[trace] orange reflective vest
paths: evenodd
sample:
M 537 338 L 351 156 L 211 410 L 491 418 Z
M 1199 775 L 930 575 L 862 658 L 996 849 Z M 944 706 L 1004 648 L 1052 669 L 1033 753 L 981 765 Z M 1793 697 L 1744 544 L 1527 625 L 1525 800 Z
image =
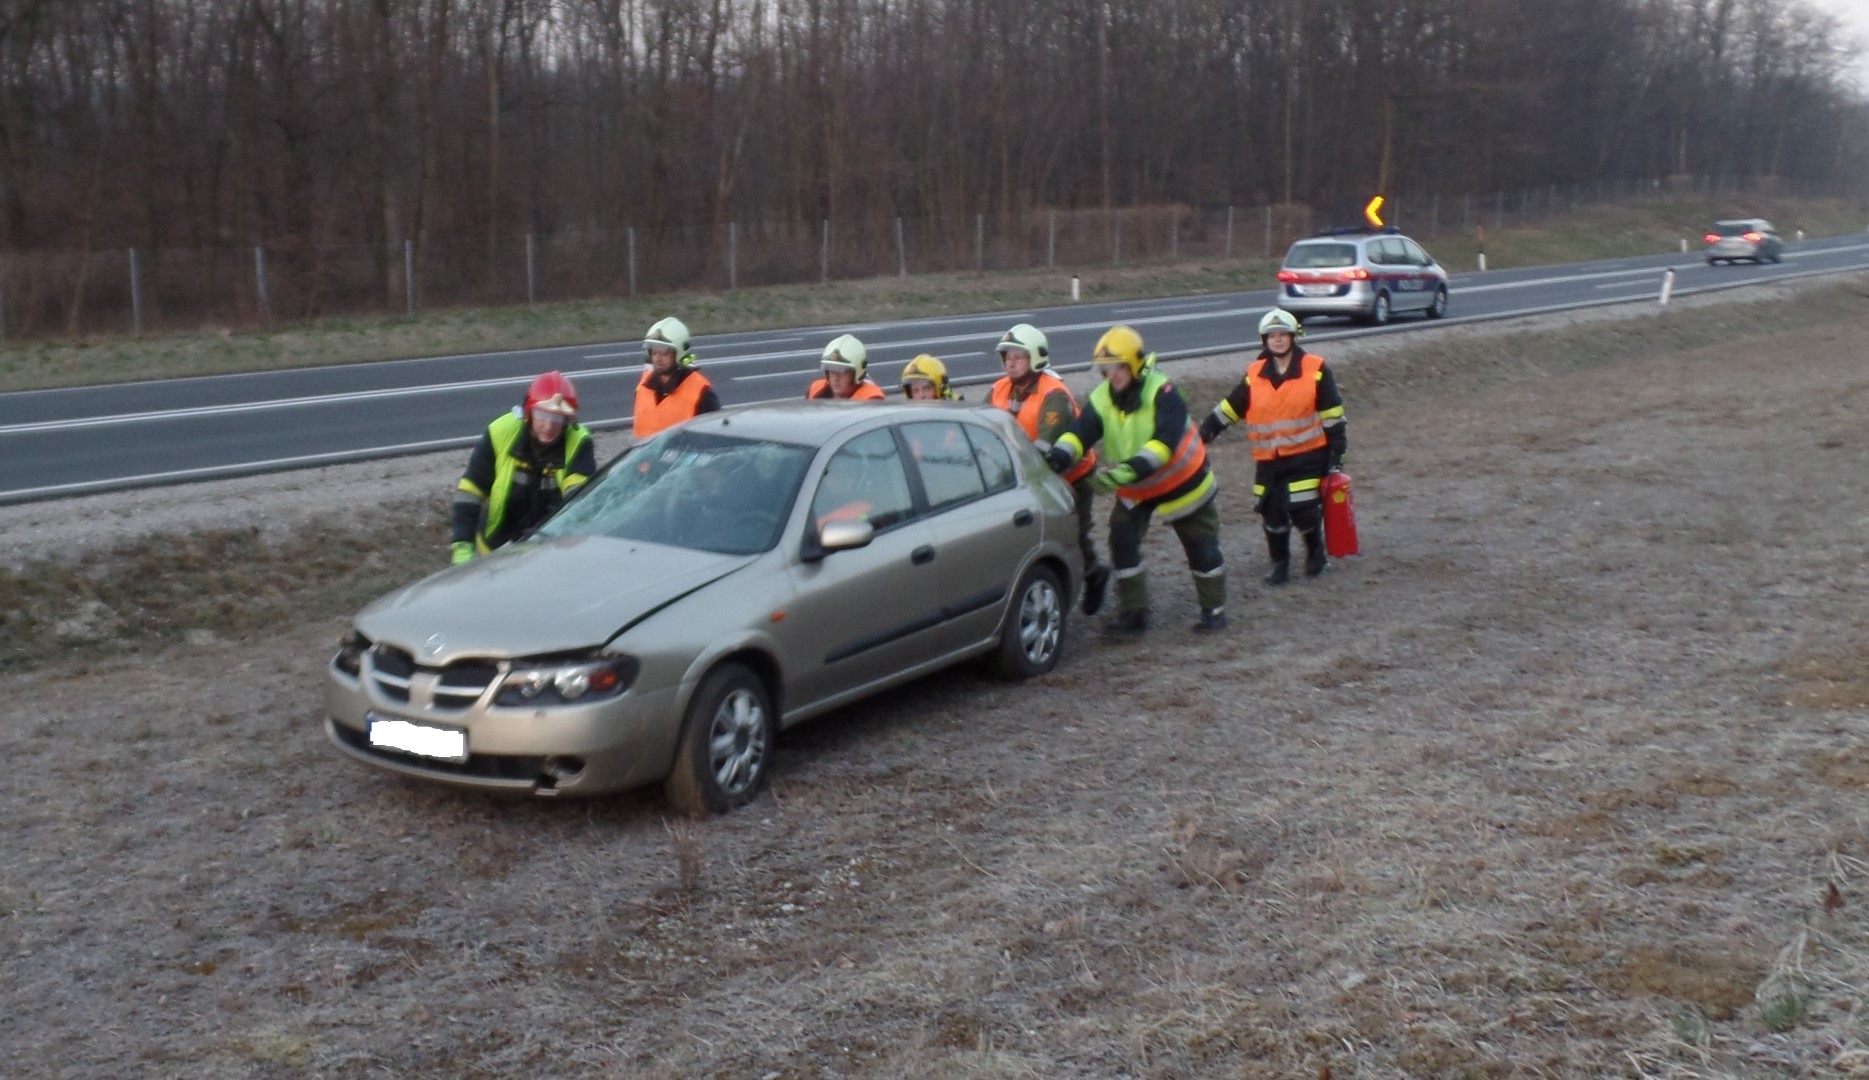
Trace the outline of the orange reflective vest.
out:
M 1032 392 L 1022 400 L 1018 408 L 1013 410 L 1011 404 L 1013 381 L 1010 377 L 999 379 L 992 388 L 990 400 L 994 407 L 1014 412 L 1017 422 L 1030 440 L 1036 442 L 1039 437 L 1039 424 L 1044 400 L 1056 391 L 1063 391 L 1070 401 L 1074 420 L 1078 407 L 1065 382 L 1048 372 L 1040 372 Z M 1090 450 L 1062 476 L 1069 483 L 1073 483 L 1086 476 L 1095 468 L 1097 461 L 1095 451 Z
M 651 369 L 645 372 L 637 387 L 634 408 L 634 435 L 638 438 L 646 438 L 697 415 L 702 396 L 711 384 L 699 371 L 691 370 L 667 396 L 658 401 L 656 391 L 650 384 L 655 371 Z
M 869 401 L 886 401 L 886 393 L 875 383 L 865 380 L 859 382 L 848 400 Z M 807 394 L 807 398 L 836 400 L 835 396 L 830 390 L 827 379 L 820 378 L 812 383 Z
M 1249 397 L 1245 423 L 1249 445 L 1254 460 L 1267 461 L 1293 456 L 1326 446 L 1327 439 L 1317 407 L 1317 387 L 1324 360 L 1306 352 L 1300 358 L 1300 368 L 1275 386 L 1263 373 L 1270 358 L 1256 359 L 1247 366 L 1245 377 Z

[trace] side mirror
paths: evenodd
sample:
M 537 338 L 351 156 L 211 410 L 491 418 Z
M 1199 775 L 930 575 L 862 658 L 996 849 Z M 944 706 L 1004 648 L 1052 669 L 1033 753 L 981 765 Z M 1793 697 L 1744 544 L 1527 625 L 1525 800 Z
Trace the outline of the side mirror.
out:
M 871 543 L 875 534 L 874 528 L 868 521 L 846 520 L 824 522 L 819 528 L 819 547 L 827 553 L 864 547 Z

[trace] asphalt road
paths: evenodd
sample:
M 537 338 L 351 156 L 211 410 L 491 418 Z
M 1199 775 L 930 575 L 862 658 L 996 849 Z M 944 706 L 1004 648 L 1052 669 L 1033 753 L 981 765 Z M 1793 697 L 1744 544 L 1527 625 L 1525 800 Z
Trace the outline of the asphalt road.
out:
M 600 431 L 627 428 L 641 362 L 639 338 L 608 345 L 590 345 L 0 394 L 0 504 L 470 446 L 492 417 L 516 403 L 537 373 L 556 368 L 571 375 L 580 389 L 584 422 Z M 1133 325 L 1164 360 L 1257 348 L 1256 321 L 1274 300 L 1271 290 L 1079 305 L 852 326 L 814 327 L 704 336 L 694 343 L 702 365 L 726 404 L 798 397 L 814 377 L 821 346 L 837 333 L 854 332 L 868 345 L 872 377 L 889 386 L 905 361 L 921 351 L 938 355 L 958 383 L 985 382 L 999 374 L 993 345 L 1013 322 L 1032 322 L 1048 333 L 1059 369 L 1084 367 L 1097 336 L 1115 322 Z M 1676 269 L 1674 296 L 1793 278 L 1869 269 L 1869 235 L 1851 235 L 1792 244 L 1780 265 L 1708 265 L 1695 253 L 1453 275 L 1449 317 L 1436 323 L 1410 315 L 1381 330 L 1328 321 L 1307 324 L 1307 342 L 1611 304 L 1655 301 L 1666 269 Z M 622 435 L 599 436 L 600 458 L 622 445 Z

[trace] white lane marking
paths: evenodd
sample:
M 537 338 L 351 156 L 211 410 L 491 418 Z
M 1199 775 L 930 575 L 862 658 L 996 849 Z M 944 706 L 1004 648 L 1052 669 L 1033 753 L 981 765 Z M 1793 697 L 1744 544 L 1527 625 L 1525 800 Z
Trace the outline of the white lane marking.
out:
M 224 405 L 215 405 L 24 423 L 0 426 L 0 435 L 26 434 L 49 431 L 190 418 L 220 414 L 256 412 L 407 396 L 416 396 L 492 387 L 528 385 L 535 376 L 527 375 L 407 387 L 317 395 Z M 621 374 L 637 377 L 635 373 L 611 368 L 573 371 L 565 374 L 581 380 Z
M 1120 317 L 1126 317 L 1132 314 L 1144 314 L 1164 312 L 1179 309 L 1194 309 L 1224 306 L 1233 302 L 1227 299 L 1216 299 L 1192 301 L 1180 301 L 1165 299 L 1159 302 L 1112 308 L 1112 313 Z
M 1660 275 L 1667 267 L 1653 267 L 1536 278 L 1513 282 L 1461 287 L 1455 295 L 1463 295 L 1475 293 L 1598 279 L 1606 277 L 1619 277 L 1646 274 Z
M 785 378 L 809 380 L 818 376 L 818 369 L 808 369 L 803 371 L 784 371 L 780 372 L 733 376 L 729 381 L 735 382 L 748 381 L 754 381 L 779 378 Z

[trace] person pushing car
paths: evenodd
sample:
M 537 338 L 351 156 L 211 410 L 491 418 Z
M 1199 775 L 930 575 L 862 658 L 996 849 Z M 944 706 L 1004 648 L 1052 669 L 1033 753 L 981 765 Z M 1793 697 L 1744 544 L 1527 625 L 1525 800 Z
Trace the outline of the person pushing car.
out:
M 1108 330 L 1096 345 L 1093 362 L 1105 379 L 1091 393 L 1087 404 L 1046 456 L 1053 470 L 1064 474 L 1100 442 L 1111 464 L 1092 476 L 1093 488 L 1116 496 L 1110 517 L 1110 543 L 1118 611 L 1103 629 L 1112 636 L 1136 636 L 1147 630 L 1150 608 L 1146 571 L 1142 565 L 1141 542 L 1153 517 L 1171 525 L 1182 544 L 1192 575 L 1200 616 L 1194 630 L 1211 633 L 1225 628 L 1226 579 L 1216 498 L 1217 483 L 1182 395 L 1145 353 L 1142 336 L 1126 325 Z
M 472 453 L 466 470 L 459 480 L 452 508 L 451 562 L 459 564 L 503 546 L 543 521 L 596 472 L 594 450 L 589 430 L 577 422 L 578 396 L 572 381 L 557 370 L 539 375 L 529 386 L 521 407 L 491 421 Z

